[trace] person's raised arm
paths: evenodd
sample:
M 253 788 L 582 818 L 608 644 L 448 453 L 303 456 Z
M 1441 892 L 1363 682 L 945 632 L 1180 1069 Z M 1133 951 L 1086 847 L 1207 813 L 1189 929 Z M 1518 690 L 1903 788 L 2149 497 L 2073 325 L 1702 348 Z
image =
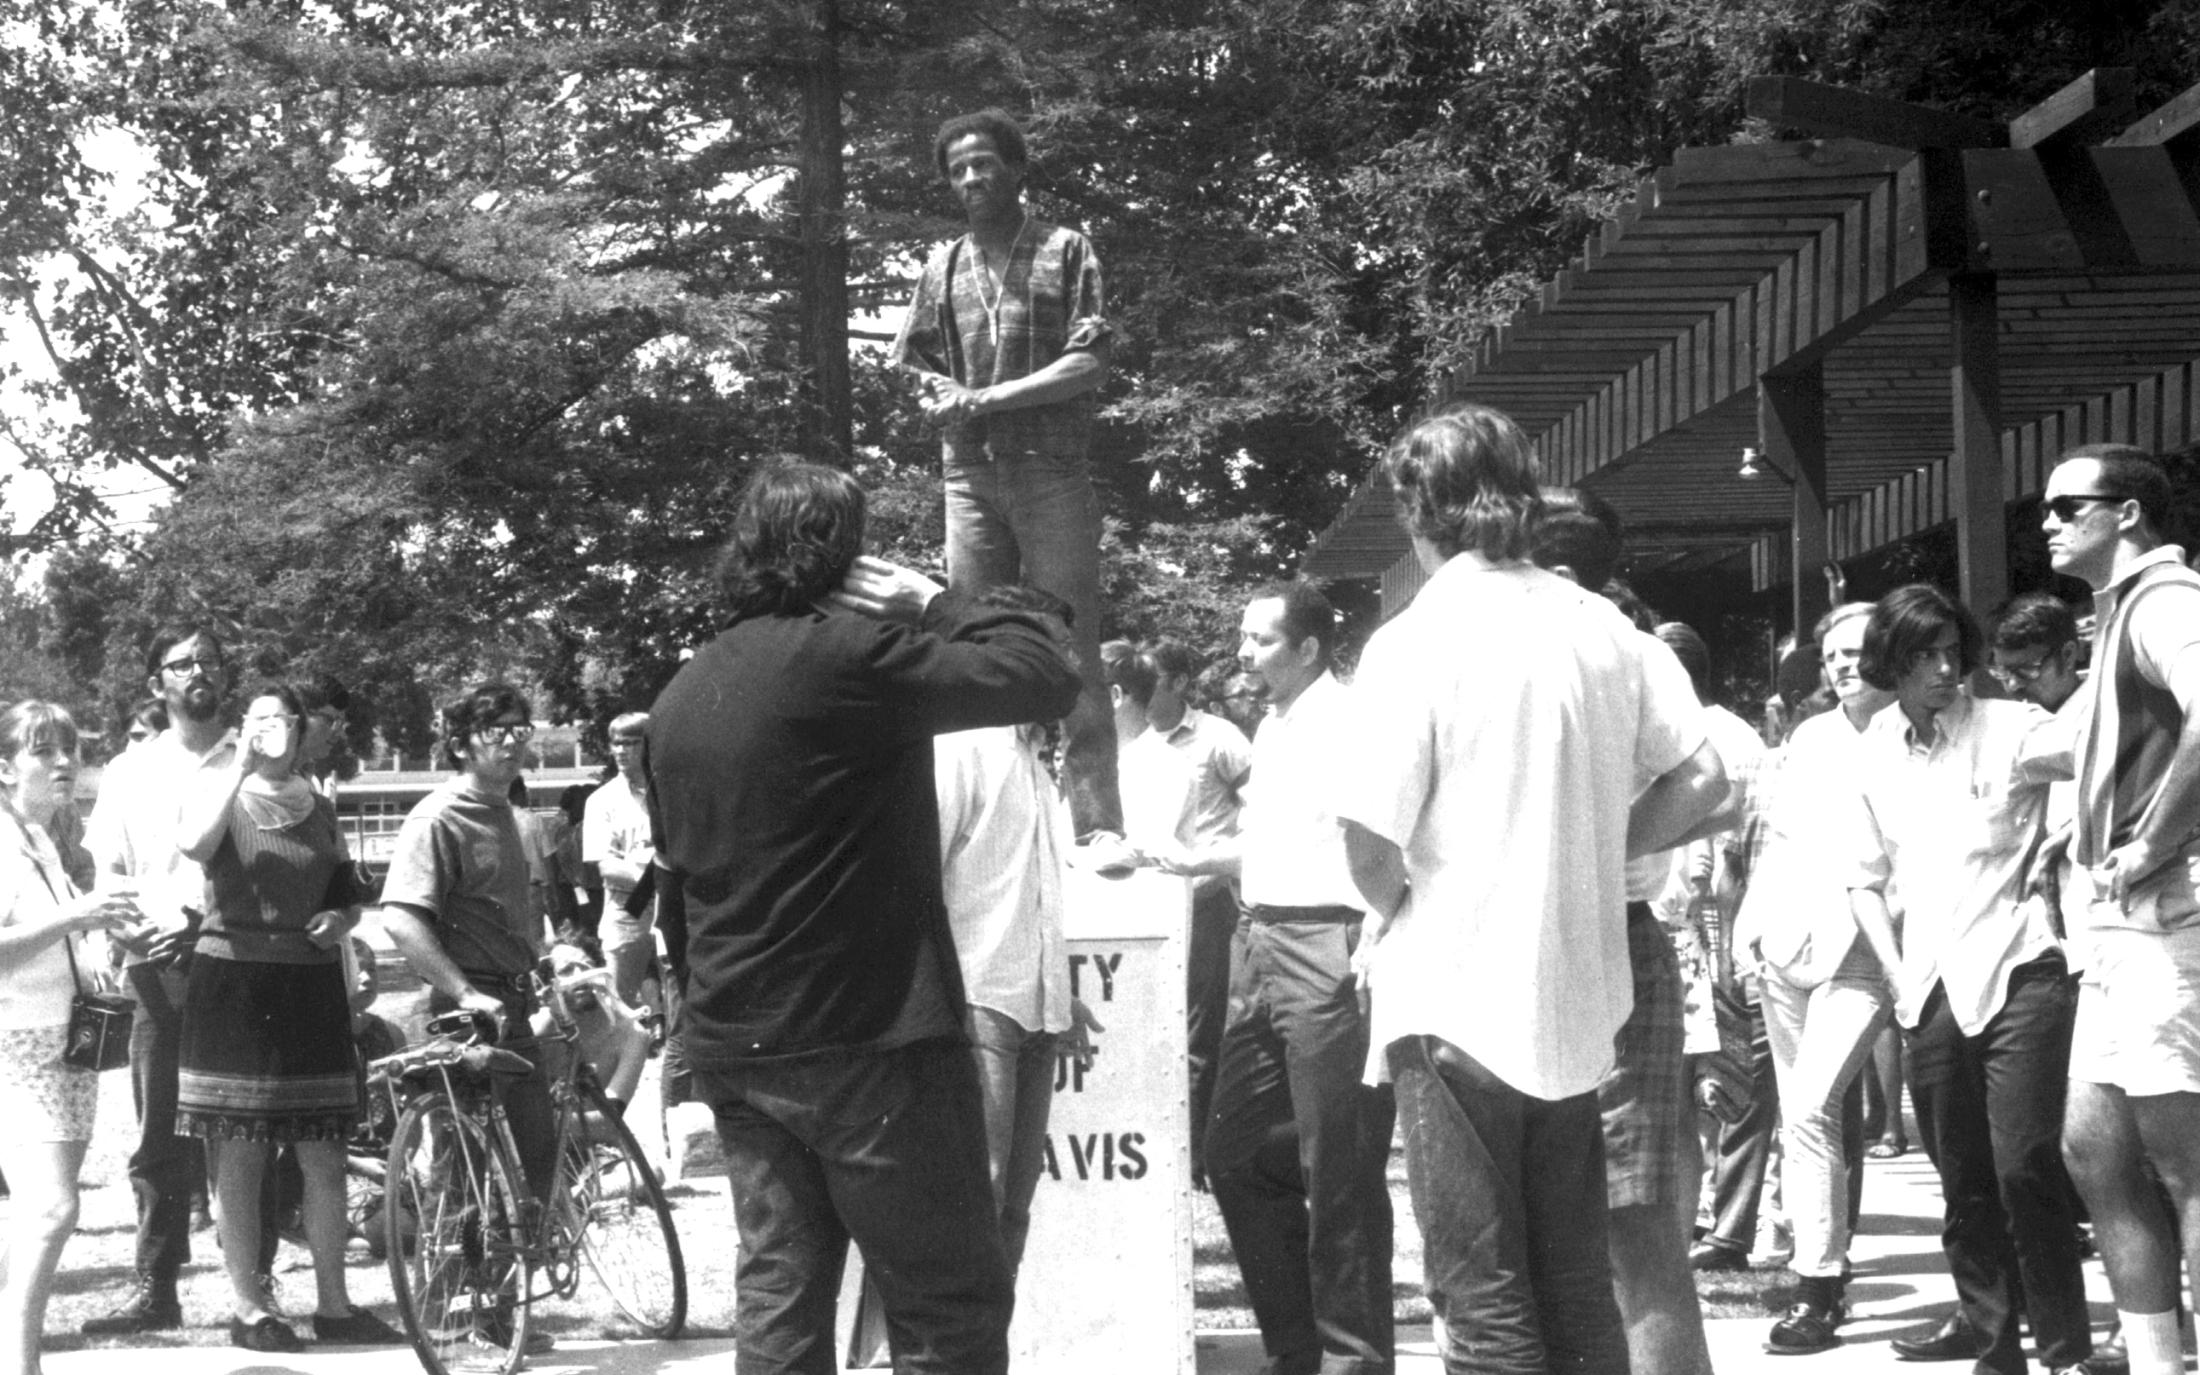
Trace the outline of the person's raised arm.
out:
M 899 628 L 880 632 L 868 647 L 872 705 L 891 704 L 892 729 L 906 735 L 937 735 L 959 730 L 1060 719 L 1073 709 L 1081 688 L 1081 680 L 1049 626 L 1059 624 L 1033 613 L 977 604 L 959 593 L 944 593 L 922 574 L 867 556 L 858 558 L 829 604 Z
M 219 769 L 204 770 L 190 783 L 178 813 L 178 847 L 187 858 L 202 864 L 211 859 L 228 831 L 232 808 L 242 783 L 258 757 L 256 739 L 241 740 L 232 763 Z
M 1700 823 L 1712 815 L 1731 789 L 1718 752 L 1706 738 L 1688 758 L 1653 781 L 1636 799 L 1630 808 L 1626 851 L 1630 858 L 1674 848 Z

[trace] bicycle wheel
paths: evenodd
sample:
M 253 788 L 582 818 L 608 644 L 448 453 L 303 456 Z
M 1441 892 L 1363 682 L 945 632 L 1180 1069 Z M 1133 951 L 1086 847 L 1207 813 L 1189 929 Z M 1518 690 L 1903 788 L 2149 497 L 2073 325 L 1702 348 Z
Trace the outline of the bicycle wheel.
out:
M 428 1093 L 407 1108 L 394 1135 L 387 1166 L 384 1241 L 395 1300 L 416 1353 L 429 1375 L 512 1375 L 522 1362 L 529 1315 L 523 1205 L 516 1169 L 478 1123 L 456 1109 L 443 1093 Z
M 676 1338 L 684 1326 L 687 1297 L 684 1263 L 670 1207 L 659 1180 L 624 1121 L 610 1112 L 600 1086 L 586 1078 L 576 1084 L 583 1112 L 561 1138 L 559 1185 L 572 1205 L 581 1256 L 617 1306 L 643 1335 L 660 1339 Z

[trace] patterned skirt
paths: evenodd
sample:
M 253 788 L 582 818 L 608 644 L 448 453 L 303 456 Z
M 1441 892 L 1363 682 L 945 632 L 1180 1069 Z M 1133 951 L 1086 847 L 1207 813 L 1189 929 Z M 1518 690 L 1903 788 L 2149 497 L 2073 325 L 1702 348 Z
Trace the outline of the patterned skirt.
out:
M 67 1034 L 66 1025 L 16 1030 L 0 1030 L 0 1120 L 9 1139 L 29 1143 L 89 1141 L 92 1135 L 98 1094 L 98 1073 L 65 1065 L 61 1057 Z
M 176 1131 L 179 1135 L 266 1141 L 344 1139 L 360 1117 L 360 1075 L 350 1035 L 350 1014 L 341 964 L 298 965 L 232 960 L 201 954 L 191 962 L 184 1001 Z

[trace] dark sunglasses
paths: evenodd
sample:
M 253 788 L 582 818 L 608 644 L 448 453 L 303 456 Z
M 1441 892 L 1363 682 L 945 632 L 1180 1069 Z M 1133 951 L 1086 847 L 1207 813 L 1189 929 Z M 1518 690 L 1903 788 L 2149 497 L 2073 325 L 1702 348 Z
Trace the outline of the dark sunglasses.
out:
M 2044 509 L 2059 521 L 2066 524 L 2072 522 L 2087 503 L 2120 503 L 2132 498 L 2119 494 L 2098 494 L 2058 496 L 2043 502 Z

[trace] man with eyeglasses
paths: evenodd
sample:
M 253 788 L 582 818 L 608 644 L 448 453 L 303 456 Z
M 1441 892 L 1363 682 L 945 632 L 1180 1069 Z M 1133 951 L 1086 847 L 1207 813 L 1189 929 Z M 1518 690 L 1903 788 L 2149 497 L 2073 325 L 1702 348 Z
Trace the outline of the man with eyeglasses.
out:
M 2068 768 L 2076 783 L 2076 816 L 2061 910 L 2087 951 L 2071 1047 L 2062 1149 L 2092 1216 L 2134 1375 L 2166 1375 L 2181 1369 L 2178 1312 L 2181 1221 L 2184 1259 L 2200 1276 L 2200 578 L 2183 565 L 2183 551 L 2164 537 L 2172 489 L 2161 465 L 2141 449 L 2104 443 L 2070 450 L 2049 476 L 2043 522 L 2055 571 L 2084 581 L 2094 590 L 2096 622 L 2092 692 L 2079 699 Z M 2144 1167 L 2156 1167 L 2174 1205 L 2165 1209 Z
M 195 1140 L 174 1134 L 186 953 L 196 932 L 192 910 L 203 904 L 204 872 L 177 845 L 177 799 L 190 791 L 203 770 L 228 767 L 237 741 L 224 710 L 228 683 L 222 644 L 214 632 L 191 624 L 161 630 L 150 644 L 146 664 L 148 691 L 166 707 L 171 728 L 109 763 L 86 834 L 102 890 L 133 893 L 147 920 L 126 938 L 126 977 L 138 1009 L 131 1029 L 131 1070 L 141 1136 L 127 1167 L 138 1210 L 134 1291 L 121 1308 L 83 1323 L 87 1336 L 127 1336 L 182 1326 L 176 1283 L 181 1267 L 190 1257 L 190 1212 L 195 1183 L 204 1175 L 204 1152 Z
M 440 753 L 457 774 L 417 803 L 400 828 L 381 895 L 380 919 L 395 946 L 430 989 L 430 1015 L 461 1009 L 492 1017 L 503 1031 L 500 1045 L 542 1065 L 542 1051 L 529 1026 L 535 1006 L 530 973 L 542 950 L 526 852 L 508 794 L 524 768 L 533 731 L 528 701 L 506 683 L 477 684 L 443 710 Z M 545 1196 L 554 1169 L 554 1122 L 546 1077 L 539 1072 L 506 1084 L 504 1103 L 531 1192 Z M 486 1343 L 509 1344 L 493 1316 L 479 1335 Z M 529 1335 L 529 1352 L 548 1348 L 539 1330 Z
M 1903 1359 L 1973 1359 L 1979 1375 L 2020 1375 L 2027 1367 L 2016 1315 L 2025 1313 L 2044 1365 L 2061 1375 L 2090 1372 L 2093 1353 L 2069 1182 L 2058 1150 L 2075 986 L 2058 935 L 2024 890 L 2028 859 L 2044 834 L 2046 776 L 2032 764 L 2033 743 L 2052 722 L 2037 706 L 1970 696 L 1963 683 L 1981 659 L 1983 637 L 1967 610 L 1937 586 L 1913 583 L 1881 598 L 1866 627 L 1859 670 L 1866 681 L 1896 694 L 1895 708 L 1877 716 L 1861 738 L 1840 853 L 1855 922 L 1890 979 L 1897 1022 L 1905 1029 L 1913 1103 L 1944 1193 L 1944 1242 L 1960 1310 L 1930 1336 L 1893 1344 Z M 1904 914 L 1898 931 L 1889 913 L 1889 888 L 1899 890 Z
M 2012 696 L 2056 713 L 2071 699 L 2083 681 L 2078 665 L 2080 655 L 2075 616 L 2065 602 L 2049 593 L 2031 592 L 2014 598 L 1994 617 L 1990 673 Z

